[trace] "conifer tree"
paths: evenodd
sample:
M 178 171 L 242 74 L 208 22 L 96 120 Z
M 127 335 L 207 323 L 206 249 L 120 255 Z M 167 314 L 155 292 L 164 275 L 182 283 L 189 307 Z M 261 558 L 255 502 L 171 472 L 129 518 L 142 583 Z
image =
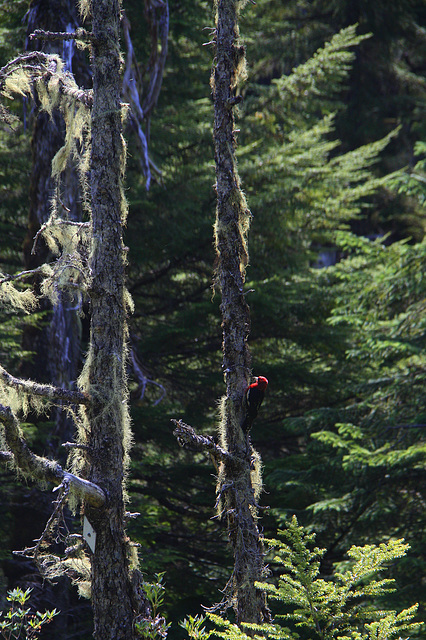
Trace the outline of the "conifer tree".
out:
M 1 368 L 2 394 L 0 417 L 4 430 L 2 459 L 11 461 L 19 472 L 36 481 L 59 484 L 59 500 L 43 534 L 34 547 L 21 553 L 34 557 L 48 577 L 71 572 L 82 593 L 91 594 L 95 638 L 130 639 L 135 635 L 135 616 L 140 620 L 148 615 L 141 574 L 137 571 L 137 560 L 125 532 L 125 499 L 124 488 L 131 436 L 127 406 L 126 357 L 126 317 L 129 307 L 129 298 L 124 285 L 126 254 L 122 233 L 127 211 L 123 190 L 125 166 L 125 146 L 122 134 L 119 33 L 120 7 L 118 0 L 95 0 L 80 3 L 83 13 L 91 18 L 92 31 L 79 29 L 75 34 L 40 32 L 37 37 L 58 39 L 75 38 L 90 46 L 93 72 L 93 92 L 80 89 L 57 56 L 36 52 L 22 55 L 1 69 L 1 88 L 4 95 L 37 91 L 43 109 L 51 114 L 54 106 L 61 108 L 67 127 L 65 142 L 52 161 L 53 176 L 59 176 L 66 166 L 69 153 L 77 159 L 83 189 L 84 203 L 90 217 L 90 224 L 60 219 L 56 207 L 36 238 L 43 234 L 50 247 L 61 252 L 57 262 L 36 269 L 43 277 L 42 290 L 54 300 L 60 291 L 69 292 L 78 299 L 89 296 L 91 308 L 90 351 L 75 391 L 15 378 Z M 17 413 L 25 414 L 29 407 L 43 409 L 37 397 L 52 403 L 64 401 L 78 428 L 78 440 L 72 446 L 73 473 L 66 471 L 55 461 L 37 456 L 30 451 L 21 430 Z M 66 536 L 68 548 L 63 558 L 44 551 L 52 532 L 61 528 L 63 506 L 68 500 L 73 505 L 82 504 L 85 521 L 84 541 L 79 535 L 76 542 Z M 14 276 L 4 276 L 1 281 L 1 299 L 16 308 L 28 309 L 37 302 L 31 290 L 20 291 L 13 283 L 27 277 L 28 272 Z

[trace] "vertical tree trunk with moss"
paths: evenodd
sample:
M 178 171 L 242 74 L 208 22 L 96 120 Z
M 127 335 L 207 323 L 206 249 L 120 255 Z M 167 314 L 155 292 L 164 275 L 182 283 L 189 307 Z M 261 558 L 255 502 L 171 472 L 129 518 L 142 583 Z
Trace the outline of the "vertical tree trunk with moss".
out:
M 264 594 L 253 585 L 263 577 L 263 548 L 258 527 L 253 470 L 255 453 L 241 427 L 244 416 L 244 395 L 251 374 L 250 357 L 247 341 L 250 327 L 250 316 L 244 293 L 245 270 L 248 260 L 247 242 L 250 214 L 241 186 L 236 166 L 234 120 L 233 108 L 240 100 L 236 93 L 238 82 L 244 72 L 246 51 L 239 41 L 238 14 L 242 4 L 234 0 L 218 0 L 216 19 L 216 54 L 212 80 L 214 100 L 214 132 L 217 202 L 215 232 L 216 248 L 218 256 L 216 278 L 221 290 L 221 304 L 223 339 L 223 367 L 226 380 L 226 396 L 223 400 L 220 430 L 221 444 L 232 456 L 222 464 L 219 481 L 222 512 L 227 520 L 228 535 L 234 553 L 234 569 L 228 596 L 235 609 L 237 622 L 263 622 L 269 618 Z
M 122 187 L 125 159 L 125 152 L 121 130 L 119 25 L 120 9 L 118 0 L 92 0 L 93 47 L 92 52 L 93 80 L 93 105 L 91 121 L 91 170 L 92 248 L 91 325 L 89 354 L 81 381 L 93 400 L 87 412 L 89 459 L 89 479 L 101 486 L 107 495 L 107 504 L 98 510 L 85 503 L 85 513 L 96 532 L 96 546 L 92 559 L 92 604 L 94 616 L 94 636 L 99 640 L 130 640 L 133 636 L 133 616 L 127 540 L 125 534 L 123 485 L 129 439 L 129 420 L 127 406 L 127 388 L 125 376 L 125 359 L 126 313 L 124 279 L 125 251 L 122 232 L 124 201 Z

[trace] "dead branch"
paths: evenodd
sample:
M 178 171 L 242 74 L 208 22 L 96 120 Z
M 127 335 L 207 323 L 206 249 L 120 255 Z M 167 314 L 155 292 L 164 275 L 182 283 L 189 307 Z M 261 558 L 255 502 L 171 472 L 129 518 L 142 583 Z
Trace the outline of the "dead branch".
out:
M 43 545 L 47 545 L 49 536 L 55 525 L 61 518 L 64 522 L 63 513 L 63 507 L 65 506 L 69 493 L 69 481 L 64 481 L 63 483 L 54 489 L 55 490 L 60 489 L 60 494 L 57 501 L 53 501 L 54 509 L 50 516 L 40 537 L 34 541 L 37 543 L 32 547 L 27 547 L 20 551 L 13 551 L 13 554 L 34 559 L 38 565 L 38 555 Z
M 0 421 L 4 427 L 6 443 L 13 457 L 13 462 L 20 471 L 34 480 L 57 484 L 59 480 L 60 484 L 69 483 L 75 493 L 96 507 L 100 507 L 106 502 L 106 496 L 103 490 L 97 485 L 63 470 L 57 462 L 34 454 L 29 448 L 22 434 L 18 420 L 10 408 L 0 404 Z M 6 455 L 10 452 L 4 452 L 9 460 L 12 459 Z
M 168 50 L 169 16 L 169 9 L 167 1 L 163 1 L 147 0 L 145 4 L 145 12 L 148 20 L 151 38 L 151 54 L 148 66 L 150 70 L 150 80 L 143 106 L 143 110 L 146 118 L 149 117 L 157 102 L 161 87 L 164 68 Z
M 133 45 L 130 35 L 130 22 L 123 11 L 122 23 L 124 38 L 127 50 L 125 72 L 124 71 L 122 94 L 128 98 L 131 108 L 129 118 L 129 122 L 136 133 L 141 150 L 141 155 L 140 159 L 142 171 L 146 179 L 146 189 L 149 190 L 151 178 L 150 166 L 148 152 L 148 141 L 142 127 L 142 123 L 144 119 L 144 113 L 140 101 L 140 95 L 143 89 L 141 75 L 134 51 Z
M 27 270 L 11 275 L 12 274 L 4 275 L 0 280 L 0 285 L 9 282 L 16 280 L 24 279 L 38 274 L 38 273 L 42 273 L 46 265 L 41 266 L 31 270 Z
M 142 74 L 135 55 L 130 33 L 131 26 L 126 14 L 122 11 L 122 27 L 127 51 L 122 93 L 127 99 L 130 104 L 130 110 L 129 123 L 134 130 L 141 150 L 141 155 L 140 159 L 142 171 L 146 179 L 146 188 L 149 189 L 152 177 L 151 169 L 161 178 L 162 174 L 149 156 L 148 149 L 150 116 L 157 102 L 161 87 L 168 47 L 169 15 L 168 2 L 161 0 L 145 0 L 145 13 L 150 31 L 151 45 L 150 59 L 147 65 L 149 72 L 149 78 L 148 87 L 144 88 Z M 141 95 L 145 97 L 142 105 L 141 101 Z M 142 126 L 145 121 L 146 127 Z
M 0 365 L 0 379 L 7 385 L 20 391 L 33 395 L 44 397 L 52 401 L 59 400 L 75 404 L 82 404 L 86 405 L 90 402 L 90 398 L 88 394 L 83 392 L 65 389 L 48 384 L 42 384 L 29 380 L 24 380 L 13 376 L 9 373 Z
M 39 238 L 44 232 L 47 228 L 53 225 L 62 226 L 60 225 L 69 226 L 73 226 L 78 227 L 79 230 L 85 229 L 90 227 L 90 224 L 87 222 L 79 222 L 61 219 L 62 218 L 55 218 L 53 223 L 51 219 L 44 223 L 37 232 L 34 238 L 33 246 L 31 250 L 31 255 L 35 255 L 37 245 Z
M 213 436 L 203 436 L 196 434 L 195 430 L 189 425 L 185 424 L 182 420 L 177 420 L 173 419 L 171 420 L 176 426 L 172 433 L 177 439 L 179 445 L 183 447 L 189 447 L 192 449 L 202 451 L 207 451 L 218 461 L 231 460 L 232 456 L 224 449 L 215 443 Z
M 73 32 L 54 32 L 48 31 L 41 29 L 37 29 L 29 35 L 29 40 L 37 39 L 46 40 L 48 41 L 61 40 L 65 41 L 70 40 L 77 40 L 83 42 L 91 42 L 95 41 L 94 34 L 82 28 L 78 28 Z
M 90 450 L 90 447 L 87 445 L 77 443 L 69 442 L 66 442 L 61 444 L 61 446 L 65 448 L 86 450 L 86 451 Z
M 18 70 L 23 69 L 27 69 L 32 79 L 39 77 L 43 77 L 47 84 L 51 77 L 56 76 L 59 81 L 58 86 L 59 92 L 83 104 L 88 108 L 91 108 L 93 101 L 93 94 L 92 90 L 85 90 L 81 89 L 77 86 L 71 73 L 63 70 L 58 71 L 61 62 L 58 56 L 37 51 L 34 51 L 20 55 L 0 69 L 0 91 L 3 91 L 6 78 Z
M 137 356 L 135 347 L 132 345 L 130 349 L 130 356 L 133 372 L 137 380 L 138 384 L 137 391 L 133 394 L 132 392 L 132 398 L 140 400 L 144 397 L 147 384 L 151 384 L 160 388 L 162 393 L 160 397 L 153 403 L 153 407 L 159 404 L 166 394 L 166 390 L 163 385 L 153 380 L 146 376 L 144 372 L 141 364 Z

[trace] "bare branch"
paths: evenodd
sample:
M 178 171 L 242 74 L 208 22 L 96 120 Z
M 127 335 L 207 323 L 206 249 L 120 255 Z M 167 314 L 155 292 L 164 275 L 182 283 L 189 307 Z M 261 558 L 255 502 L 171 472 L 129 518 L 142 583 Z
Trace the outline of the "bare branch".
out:
M 153 403 L 153 407 L 159 404 L 166 394 L 166 390 L 163 385 L 147 377 L 144 372 L 137 356 L 135 347 L 132 344 L 130 351 L 130 355 L 133 371 L 134 374 L 138 382 L 138 388 L 136 393 L 131 395 L 133 398 L 142 399 L 144 396 L 146 387 L 148 383 L 158 387 L 161 389 L 161 396 Z
M 11 281 L 23 279 L 37 274 L 42 272 L 46 265 L 42 265 L 34 269 L 28 270 L 23 271 L 13 275 L 9 274 L 4 276 L 0 279 L 0 285 Z
M 35 480 L 57 484 L 59 480 L 62 484 L 67 483 L 71 485 L 74 492 L 96 507 L 101 507 L 105 502 L 106 496 L 103 490 L 97 485 L 74 475 L 63 470 L 61 466 L 55 461 L 34 454 L 29 448 L 22 434 L 18 420 L 10 408 L 0 404 L 0 422 L 4 425 L 6 443 L 13 455 L 13 460 L 17 468 L 23 473 Z M 7 458 L 11 461 L 11 456 Z
M 0 365 L 0 377 L 6 385 L 29 394 L 44 397 L 52 401 L 59 400 L 76 404 L 87 404 L 90 402 L 90 398 L 88 394 L 83 392 L 65 389 L 46 384 L 42 384 L 29 380 L 24 380 L 13 376 L 9 373 Z
M 149 117 L 156 105 L 161 87 L 168 46 L 169 18 L 169 13 L 167 1 L 159 0 L 145 0 L 145 12 L 148 22 L 151 40 L 151 50 L 150 57 L 147 67 L 149 71 L 149 80 L 148 87 L 144 89 L 142 75 L 135 55 L 130 33 L 131 26 L 126 14 L 122 12 L 122 24 L 127 53 L 122 92 L 128 100 L 131 106 L 129 122 L 136 134 L 141 150 L 140 160 L 143 173 L 146 178 L 146 189 L 149 190 L 152 176 L 151 170 L 161 178 L 162 174 L 153 162 L 148 153 L 149 129 Z M 146 96 L 142 106 L 141 101 L 142 95 Z M 145 131 L 142 125 L 145 120 Z
M 73 32 L 54 32 L 48 31 L 41 29 L 37 29 L 29 35 L 29 40 L 38 39 L 51 41 L 58 40 L 78 40 L 84 42 L 93 42 L 95 39 L 94 34 L 82 28 L 78 28 Z
M 140 71 L 137 62 L 130 34 L 130 22 L 123 11 L 122 20 L 122 25 L 127 51 L 125 73 L 124 71 L 122 94 L 127 96 L 131 106 L 129 122 L 137 134 L 137 139 L 141 148 L 141 159 L 140 157 L 142 171 L 146 179 L 146 189 L 149 190 L 151 178 L 150 166 L 148 152 L 148 143 L 147 138 L 142 128 L 142 123 L 144 119 L 144 113 L 140 101 L 139 94 L 142 94 L 142 83 Z
M 50 219 L 45 223 L 41 226 L 34 237 L 34 241 L 33 246 L 31 252 L 32 255 L 35 255 L 37 245 L 39 238 L 49 226 L 55 225 L 60 226 L 60 225 L 69 226 L 74 226 L 79 228 L 79 230 L 90 227 L 90 224 L 87 222 L 79 222 L 61 219 L 62 218 L 55 218 L 53 223 L 51 219 Z M 64 208 L 66 207 L 61 203 Z
M 91 448 L 87 445 L 77 443 L 69 442 L 66 442 L 61 444 L 61 446 L 65 448 L 72 448 L 84 450 L 88 450 Z
M 157 102 L 161 87 L 164 68 L 168 50 L 169 16 L 169 11 L 168 2 L 148 0 L 145 5 L 146 13 L 148 19 L 151 37 L 151 54 L 148 66 L 150 70 L 150 80 L 143 106 L 145 117 L 149 117 Z
M 69 482 L 64 482 L 53 490 L 60 489 L 60 494 L 57 501 L 54 501 L 55 508 L 50 516 L 42 533 L 39 539 L 35 539 L 36 545 L 32 547 L 27 547 L 20 551 L 14 551 L 12 554 L 26 557 L 33 558 L 38 565 L 38 558 L 39 552 L 42 547 L 43 543 L 47 544 L 48 538 L 55 524 L 63 514 L 63 510 L 69 494 Z
M 177 420 L 173 419 L 171 420 L 176 426 L 173 433 L 181 447 L 189 446 L 193 449 L 207 451 L 217 460 L 221 461 L 226 460 L 231 460 L 232 458 L 231 454 L 217 444 L 215 442 L 212 436 L 203 436 L 196 434 L 195 430 L 189 425 L 185 424 L 182 420 Z

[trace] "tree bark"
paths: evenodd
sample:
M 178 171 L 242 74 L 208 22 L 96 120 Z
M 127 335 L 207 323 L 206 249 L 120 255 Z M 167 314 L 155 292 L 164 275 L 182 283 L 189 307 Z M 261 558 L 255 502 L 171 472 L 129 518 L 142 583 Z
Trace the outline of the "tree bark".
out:
M 228 536 L 234 553 L 234 570 L 229 585 L 230 591 L 229 598 L 235 609 L 237 623 L 246 622 L 260 623 L 269 619 L 264 593 L 257 589 L 254 583 L 263 579 L 263 547 L 257 524 L 255 492 L 252 481 L 252 470 L 255 453 L 241 427 L 244 416 L 244 395 L 251 373 L 250 355 L 247 343 L 250 326 L 250 316 L 244 293 L 245 269 L 248 261 L 247 238 L 250 215 L 237 172 L 235 150 L 236 145 L 233 106 L 242 100 L 235 95 L 238 82 L 244 71 L 245 52 L 238 39 L 238 3 L 234 0 L 218 0 L 216 22 L 216 55 L 212 81 L 214 101 L 214 133 L 217 200 L 215 234 L 218 257 L 216 275 L 222 298 L 221 304 L 223 339 L 223 367 L 226 379 L 226 396 L 223 401 L 222 419 L 220 427 L 221 444 L 231 455 L 222 462 L 218 487 L 222 512 L 227 518 Z
M 125 357 L 126 316 L 124 278 L 125 272 L 125 251 L 122 234 L 123 197 L 121 184 L 124 171 L 125 153 L 121 131 L 119 26 L 120 11 L 118 0 L 92 0 L 92 22 L 94 41 L 92 50 L 93 84 L 94 95 L 91 122 L 91 177 L 92 240 L 91 267 L 92 273 L 90 346 L 86 368 L 87 377 L 84 389 L 92 396 L 93 403 L 86 413 L 90 431 L 87 442 L 90 452 L 90 469 L 88 479 L 102 487 L 107 495 L 106 507 L 98 510 L 85 503 L 85 513 L 96 532 L 96 545 L 92 560 L 92 604 L 94 616 L 94 637 L 100 640 L 128 640 L 133 638 L 133 615 L 128 550 L 124 527 L 124 505 L 123 486 L 130 427 L 127 408 L 127 387 L 125 377 Z

